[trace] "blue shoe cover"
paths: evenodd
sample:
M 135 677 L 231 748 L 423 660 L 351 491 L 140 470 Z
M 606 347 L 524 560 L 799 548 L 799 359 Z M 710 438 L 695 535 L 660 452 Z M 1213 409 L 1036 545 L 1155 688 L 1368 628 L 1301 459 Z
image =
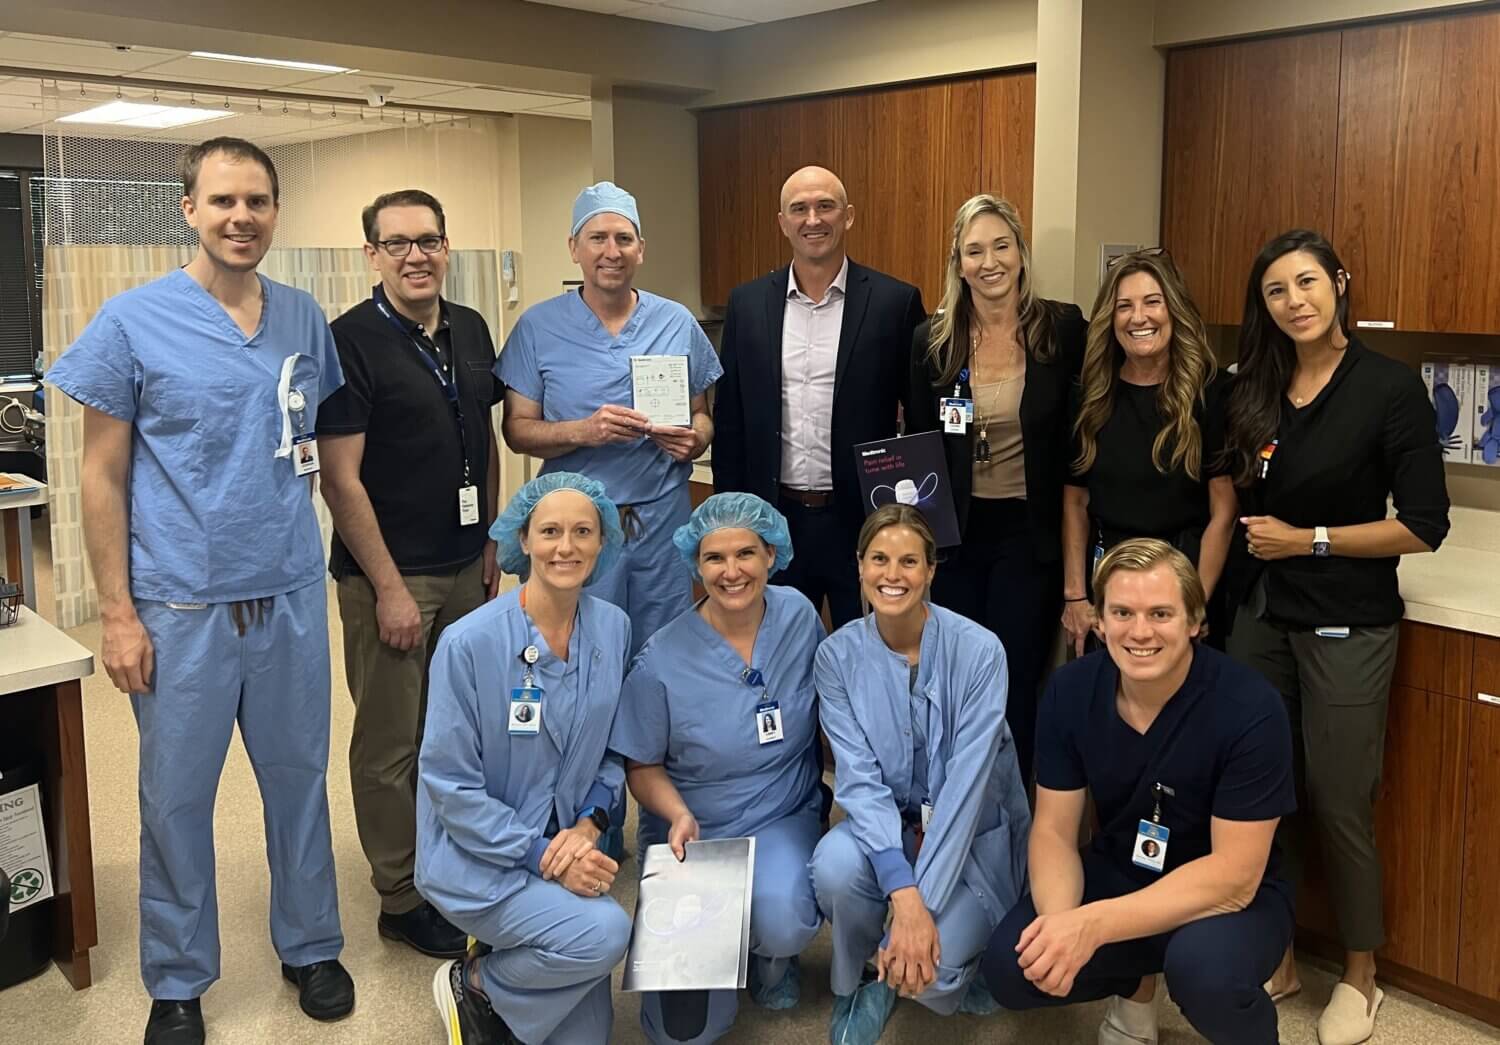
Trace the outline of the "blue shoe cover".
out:
M 780 962 L 752 955 L 747 985 L 753 1000 L 761 1007 L 772 1010 L 786 1010 L 795 1007 L 800 1000 L 800 960 L 794 956 L 785 963 L 785 970 L 777 982 L 767 985 L 761 973 L 768 966 L 780 965 Z
M 896 1003 L 897 996 L 895 991 L 881 982 L 863 983 L 849 998 L 837 997 L 830 1027 L 830 1045 L 873 1045 L 879 1039 Z

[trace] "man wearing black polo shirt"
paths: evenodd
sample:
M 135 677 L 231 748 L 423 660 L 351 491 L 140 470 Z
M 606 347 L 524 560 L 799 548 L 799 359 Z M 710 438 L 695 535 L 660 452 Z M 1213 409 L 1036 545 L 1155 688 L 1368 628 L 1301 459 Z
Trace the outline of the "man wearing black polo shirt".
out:
M 425 714 L 427 665 L 441 630 L 494 595 L 498 580 L 488 528 L 495 516 L 499 466 L 490 413 L 500 393 L 491 372 L 496 354 L 489 329 L 478 312 L 441 299 L 449 255 L 444 212 L 437 198 L 415 189 L 384 194 L 363 210 L 365 251 L 380 279 L 371 296 L 331 324 L 347 381 L 320 409 L 317 425 L 322 459 L 322 490 L 335 522 L 330 571 L 337 581 L 347 678 L 356 709 L 350 748 L 350 771 L 357 826 L 381 903 L 378 931 L 435 957 L 463 956 L 467 938 L 424 901 L 412 883 L 415 846 L 415 776 Z
M 1295 808 L 1290 729 L 1280 696 L 1259 674 L 1196 642 L 1205 612 L 1204 592 L 1190 561 L 1166 542 L 1131 538 L 1106 554 L 1095 575 L 1095 601 L 1107 648 L 1072 662 L 1054 675 L 1040 708 L 1036 752 L 1037 798 L 1029 849 L 1030 892 L 1009 912 L 991 938 L 980 969 L 996 1001 L 1010 1010 L 1112 998 L 1098 1038 L 1101 1045 L 1155 1045 L 1157 974 L 1165 971 L 1167 989 L 1194 1028 L 1216 1045 L 1273 1045 L 1278 1041 L 1276 1009 L 1262 985 L 1276 968 L 1293 932 L 1292 892 L 1279 876 L 1274 837 L 1277 822 Z M 1090 793 L 1103 828 L 1080 854 L 1077 841 Z

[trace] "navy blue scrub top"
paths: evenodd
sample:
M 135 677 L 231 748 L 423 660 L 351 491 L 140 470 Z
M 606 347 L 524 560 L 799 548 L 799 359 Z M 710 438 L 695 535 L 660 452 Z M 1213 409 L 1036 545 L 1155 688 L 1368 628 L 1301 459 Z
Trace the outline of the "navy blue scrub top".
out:
M 1257 672 L 1208 647 L 1195 644 L 1192 667 L 1180 690 L 1168 701 L 1144 735 L 1121 719 L 1117 707 L 1118 670 L 1105 649 L 1071 662 L 1053 674 L 1040 706 L 1037 730 L 1036 774 L 1039 786 L 1063 792 L 1089 788 L 1102 826 L 1090 846 L 1144 886 L 1211 851 L 1211 817 L 1239 821 L 1269 820 L 1296 811 L 1291 732 L 1281 695 Z M 1151 819 L 1154 810 L 1153 785 L 1158 782 L 1176 793 L 1161 798 L 1161 823 L 1171 831 L 1162 873 L 1134 866 L 1131 856 L 1140 819 Z M 1279 880 L 1279 852 L 1274 842 L 1263 879 Z

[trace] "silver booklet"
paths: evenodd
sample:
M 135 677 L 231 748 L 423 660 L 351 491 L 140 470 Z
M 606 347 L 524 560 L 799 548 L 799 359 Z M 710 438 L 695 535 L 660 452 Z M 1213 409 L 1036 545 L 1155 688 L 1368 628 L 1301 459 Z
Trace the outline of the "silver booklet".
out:
M 631 942 L 625 961 L 622 989 L 630 991 L 732 989 L 746 986 L 755 846 L 754 837 L 689 842 L 685 860 L 679 863 L 668 845 L 651 845 L 645 850 Z

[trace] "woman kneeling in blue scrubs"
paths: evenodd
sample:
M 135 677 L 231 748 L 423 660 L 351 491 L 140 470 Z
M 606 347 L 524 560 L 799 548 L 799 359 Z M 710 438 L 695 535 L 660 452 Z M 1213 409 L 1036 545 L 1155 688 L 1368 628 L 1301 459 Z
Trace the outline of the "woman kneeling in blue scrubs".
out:
M 892 504 L 869 515 L 858 538 L 862 599 L 873 611 L 839 629 L 817 650 L 816 679 L 822 724 L 835 756 L 835 798 L 847 816 L 820 841 L 811 863 L 818 906 L 831 923 L 833 939 L 831 1040 L 842 1045 L 868 1045 L 878 1039 L 899 995 L 915 999 L 938 1014 L 991 1011 L 993 1003 L 974 979 L 978 960 L 992 931 L 1024 888 L 1030 814 L 1005 713 L 1007 692 L 1006 654 L 993 632 L 925 600 L 937 563 L 934 536 L 919 510 Z M 874 977 L 862 975 L 873 960 Z
M 479 941 L 467 958 L 443 964 L 432 986 L 450 1045 L 500 1045 L 506 1043 L 589 1045 L 608 1042 L 613 1021 L 609 973 L 624 955 L 631 933 L 631 918 L 607 895 L 619 866 L 596 847 L 624 783 L 623 766 L 606 750 L 630 644 L 630 625 L 624 611 L 580 591 L 618 555 L 623 541 L 616 508 L 597 481 L 563 471 L 536 478 L 521 488 L 491 529 L 501 567 L 526 583 L 469 614 L 444 631 L 432 661 L 417 797 L 418 835 L 415 876 L 418 889 L 446 918 Z
M 812 662 L 824 628 L 809 600 L 793 588 L 767 585 L 769 576 L 789 563 L 793 552 L 785 518 L 764 500 L 751 494 L 725 493 L 708 498 L 674 534 L 674 544 L 694 575 L 702 580 L 708 596 L 665 626 L 644 645 L 626 680 L 609 745 L 626 758 L 629 788 L 641 805 L 639 847 L 667 842 L 680 860 L 693 840 L 754 836 L 756 840 L 751 911 L 749 989 L 757 1003 L 774 1010 L 794 1007 L 801 994 L 797 958 L 818 930 L 820 919 L 807 868 L 820 834 L 819 774 L 816 767 L 817 713 Z M 737 1012 L 736 991 L 647 992 L 642 999 L 641 1028 L 653 1043 L 714 1042 L 731 1028 Z

